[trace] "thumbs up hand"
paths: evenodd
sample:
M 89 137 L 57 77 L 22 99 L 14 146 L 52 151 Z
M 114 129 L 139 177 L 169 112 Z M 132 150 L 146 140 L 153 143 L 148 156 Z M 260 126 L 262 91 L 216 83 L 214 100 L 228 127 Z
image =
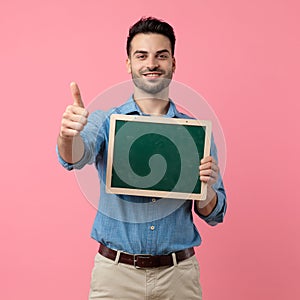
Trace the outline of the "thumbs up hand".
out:
M 60 132 L 60 137 L 65 138 L 72 138 L 78 135 L 82 131 L 84 127 L 87 123 L 88 112 L 85 108 L 83 103 L 78 85 L 74 82 L 70 83 L 70 87 L 73 99 L 73 104 L 68 106 L 65 111 L 62 118 Z

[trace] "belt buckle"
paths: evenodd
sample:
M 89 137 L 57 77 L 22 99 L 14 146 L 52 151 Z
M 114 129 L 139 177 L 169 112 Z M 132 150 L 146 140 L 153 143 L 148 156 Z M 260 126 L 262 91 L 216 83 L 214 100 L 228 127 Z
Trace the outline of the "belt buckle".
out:
M 133 266 L 137 269 L 139 269 L 144 268 L 137 265 L 137 263 L 139 258 L 141 259 L 143 258 L 147 259 L 145 258 L 149 258 L 152 256 L 148 254 L 133 254 Z

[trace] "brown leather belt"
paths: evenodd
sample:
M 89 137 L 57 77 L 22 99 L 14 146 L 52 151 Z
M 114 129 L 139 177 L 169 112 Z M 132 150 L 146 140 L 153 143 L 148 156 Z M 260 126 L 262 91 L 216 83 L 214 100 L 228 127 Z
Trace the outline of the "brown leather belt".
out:
M 155 256 L 142 254 L 136 254 L 134 255 L 121 252 L 118 262 L 135 266 L 137 268 L 154 268 L 164 266 L 173 266 L 173 261 L 172 254 L 164 255 L 159 255 Z M 102 256 L 112 260 L 115 260 L 117 256 L 117 251 L 114 250 L 107 247 L 100 243 L 99 252 Z M 178 263 L 190 257 L 192 257 L 195 253 L 193 248 L 188 248 L 180 251 L 175 252 L 177 264 Z

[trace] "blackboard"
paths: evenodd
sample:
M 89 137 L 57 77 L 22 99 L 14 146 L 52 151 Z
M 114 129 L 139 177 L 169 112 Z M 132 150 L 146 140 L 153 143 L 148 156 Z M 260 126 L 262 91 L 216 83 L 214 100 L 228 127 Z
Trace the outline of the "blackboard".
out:
M 207 185 L 199 181 L 199 165 L 202 158 L 209 155 L 210 151 L 211 127 L 211 122 L 201 120 L 171 118 L 148 116 L 113 114 L 110 118 L 110 124 L 106 182 L 106 189 L 107 193 L 122 194 L 140 196 L 195 200 L 205 200 L 207 191 Z

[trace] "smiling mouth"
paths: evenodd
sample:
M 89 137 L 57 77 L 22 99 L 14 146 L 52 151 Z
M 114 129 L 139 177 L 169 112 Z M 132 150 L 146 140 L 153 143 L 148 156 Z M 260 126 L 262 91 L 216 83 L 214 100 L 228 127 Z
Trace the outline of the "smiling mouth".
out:
M 143 76 L 149 78 L 157 78 L 161 76 L 163 74 L 155 72 L 150 72 L 152 73 L 144 73 Z

